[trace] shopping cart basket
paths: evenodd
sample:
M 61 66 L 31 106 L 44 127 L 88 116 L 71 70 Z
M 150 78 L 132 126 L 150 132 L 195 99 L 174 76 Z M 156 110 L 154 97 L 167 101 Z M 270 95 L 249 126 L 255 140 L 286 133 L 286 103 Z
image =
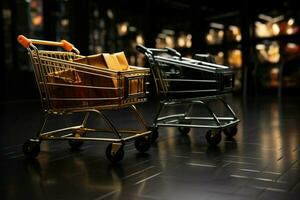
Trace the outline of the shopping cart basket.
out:
M 152 139 L 155 140 L 158 136 L 158 127 L 162 126 L 169 127 L 177 127 L 182 134 L 187 134 L 191 128 L 205 128 L 209 129 L 206 134 L 206 139 L 209 144 L 214 145 L 219 144 L 222 138 L 221 132 L 223 131 L 226 136 L 231 137 L 235 136 L 237 132 L 237 124 L 240 121 L 230 106 L 225 101 L 221 95 L 230 92 L 231 92 L 234 86 L 234 72 L 228 67 L 211 63 L 211 57 L 207 57 L 199 54 L 193 59 L 182 57 L 180 53 L 173 49 L 169 48 L 161 49 L 147 48 L 141 45 L 137 45 L 137 50 L 145 54 L 150 66 L 157 92 L 161 98 L 161 102 L 153 123 L 152 132 Z M 218 117 L 209 104 L 213 101 L 220 102 L 230 116 L 226 116 Z M 161 115 L 165 107 L 176 106 L 181 106 L 186 104 L 186 108 L 183 113 Z M 200 105 L 207 110 L 208 116 L 192 116 L 191 113 L 193 105 Z
M 30 139 L 23 144 L 23 151 L 26 156 L 33 158 L 39 154 L 41 141 L 46 140 L 68 140 L 72 149 L 79 149 L 82 145 L 84 141 L 101 141 L 110 142 L 106 149 L 106 156 L 110 161 L 115 162 L 122 160 L 124 153 L 124 143 L 134 139 L 136 149 L 141 152 L 145 152 L 150 148 L 149 131 L 143 118 L 134 105 L 146 101 L 146 92 L 147 78 L 150 72 L 149 69 L 131 66 L 126 70 L 111 69 L 88 64 L 81 61 L 89 58 L 89 60 L 101 59 L 101 56 L 87 57 L 80 55 L 78 50 L 71 44 L 64 40 L 58 42 L 30 39 L 20 35 L 17 40 L 28 50 L 39 91 L 45 116 L 42 126 L 35 138 Z M 122 108 L 130 110 L 133 115 L 141 126 L 143 130 L 119 130 L 114 124 L 108 115 L 102 111 Z M 76 113 L 84 113 L 84 117 L 80 125 L 44 132 L 49 115 L 64 116 Z M 88 128 L 87 123 L 91 113 L 97 113 L 104 121 L 107 126 L 102 129 Z M 34 45 L 41 45 L 61 47 L 67 51 L 47 50 L 40 50 Z M 105 133 L 113 134 L 111 137 L 102 137 L 91 134 L 94 133 Z

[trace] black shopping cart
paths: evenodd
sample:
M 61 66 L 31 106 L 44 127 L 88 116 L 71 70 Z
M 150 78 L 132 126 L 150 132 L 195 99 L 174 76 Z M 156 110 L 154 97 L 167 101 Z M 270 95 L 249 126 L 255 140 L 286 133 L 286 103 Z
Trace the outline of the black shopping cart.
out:
M 224 94 L 231 92 L 234 86 L 234 74 L 231 68 L 213 63 L 211 57 L 199 54 L 193 59 L 182 57 L 180 53 L 173 49 L 169 48 L 161 49 L 147 48 L 141 45 L 137 45 L 137 50 L 145 55 L 149 63 L 154 82 L 156 87 L 156 91 L 161 99 L 160 106 L 154 119 L 152 130 L 152 139 L 155 140 L 158 136 L 158 127 L 177 127 L 182 134 L 187 134 L 191 128 L 205 128 L 209 129 L 206 134 L 206 139 L 209 144 L 214 145 L 219 144 L 222 138 L 221 132 L 223 131 L 226 136 L 231 137 L 235 136 L 237 132 L 237 125 L 239 120 L 231 107 L 226 102 L 223 97 Z M 228 116 L 217 116 L 209 104 L 213 101 L 221 102 L 222 107 L 225 109 Z M 175 113 L 162 115 L 162 111 L 171 106 L 187 105 L 182 113 Z M 206 111 L 208 116 L 195 116 L 191 114 L 194 105 L 201 105 Z

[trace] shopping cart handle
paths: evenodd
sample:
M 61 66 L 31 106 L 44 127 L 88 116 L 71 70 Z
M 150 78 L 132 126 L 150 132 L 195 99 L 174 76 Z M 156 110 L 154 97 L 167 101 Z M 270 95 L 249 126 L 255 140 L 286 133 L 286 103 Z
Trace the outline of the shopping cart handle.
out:
M 67 51 L 75 51 L 78 55 L 79 53 L 78 48 L 77 50 L 74 46 L 74 45 L 69 42 L 65 40 L 61 40 L 60 42 L 47 41 L 43 40 L 29 39 L 27 38 L 23 35 L 19 35 L 17 39 L 18 41 L 23 47 L 28 48 L 32 44 L 46 45 L 51 46 L 57 46 L 62 48 L 66 50 Z
M 172 55 L 177 56 L 181 59 L 182 57 L 180 53 L 174 49 L 168 47 L 164 48 L 166 49 L 168 53 Z
M 195 54 L 194 59 L 205 62 L 213 63 L 214 64 L 216 63 L 215 60 L 214 56 L 213 56 L 209 54 Z
M 139 43 L 136 47 L 136 50 L 140 52 L 145 54 L 147 51 L 148 54 L 152 54 L 152 52 L 144 46 L 140 44 Z
M 21 35 L 19 35 L 17 39 L 20 44 L 25 48 L 28 48 L 32 42 L 27 38 L 25 36 Z

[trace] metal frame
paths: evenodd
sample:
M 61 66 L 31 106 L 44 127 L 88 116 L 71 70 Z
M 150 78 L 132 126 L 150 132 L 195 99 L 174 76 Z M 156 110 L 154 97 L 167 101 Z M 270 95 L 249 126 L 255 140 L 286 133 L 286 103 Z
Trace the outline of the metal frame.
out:
M 80 111 L 75 111 L 78 112 L 85 113 L 85 116 L 82 121 L 80 125 L 57 129 L 50 131 L 44 132 L 49 115 L 54 115 L 52 114 L 46 113 L 40 130 L 36 136 L 36 139 L 41 140 L 39 141 L 46 140 L 74 140 L 81 141 L 79 140 L 86 141 L 100 141 L 118 143 L 124 143 L 135 138 L 147 135 L 152 132 L 147 130 L 147 126 L 144 121 L 141 115 L 134 105 L 131 105 L 129 108 L 135 115 L 137 119 L 143 127 L 145 129 L 142 131 L 122 130 L 118 130 L 112 122 L 101 110 L 93 109 L 87 109 Z M 95 113 L 102 118 L 105 122 L 109 129 L 100 129 L 90 128 L 86 127 L 86 126 L 90 113 Z M 76 131 L 87 134 L 87 133 L 92 132 L 90 133 L 97 132 L 110 132 L 114 134 L 115 138 L 91 137 L 80 135 L 80 137 L 72 137 Z M 55 136 L 60 133 L 66 132 L 67 131 L 71 131 L 71 133 L 61 135 Z M 125 137 L 121 134 L 130 134 L 130 136 Z
M 190 100 L 168 101 L 161 101 L 160 106 L 153 121 L 153 126 L 156 127 L 162 126 L 169 127 L 181 127 L 198 128 L 221 129 L 226 128 L 232 126 L 236 124 L 240 121 L 230 106 L 230 105 L 225 102 L 223 98 L 219 97 L 211 97 L 203 99 L 205 98 L 195 100 Z M 221 101 L 224 106 L 231 116 L 227 117 L 221 117 L 217 116 L 206 102 L 207 101 Z M 161 116 L 162 111 L 167 107 L 174 106 L 180 106 L 183 105 L 188 105 L 186 112 L 170 115 Z M 194 117 L 190 116 L 190 112 L 192 108 L 192 105 L 202 105 L 208 112 L 211 115 L 207 117 Z M 207 123 L 203 124 L 192 123 L 196 121 L 202 121 L 213 122 L 213 124 L 207 125 Z M 189 121 L 190 123 L 185 123 Z M 180 123 L 183 121 L 184 123 Z

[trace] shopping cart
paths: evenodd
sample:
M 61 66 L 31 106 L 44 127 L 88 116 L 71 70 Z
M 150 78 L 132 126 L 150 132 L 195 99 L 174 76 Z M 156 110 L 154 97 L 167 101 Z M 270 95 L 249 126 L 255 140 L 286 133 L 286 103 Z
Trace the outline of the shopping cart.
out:
M 187 134 L 191 128 L 205 128 L 209 129 L 206 134 L 206 140 L 211 145 L 215 145 L 219 144 L 222 138 L 221 132 L 223 131 L 226 136 L 231 137 L 235 136 L 237 132 L 237 124 L 240 121 L 232 109 L 221 96 L 226 93 L 231 92 L 234 86 L 234 72 L 228 67 L 211 63 L 212 59 L 208 56 L 199 54 L 193 59 L 182 57 L 180 53 L 173 49 L 169 48 L 161 49 L 147 48 L 141 45 L 137 45 L 137 50 L 145 55 L 149 63 L 154 82 L 156 87 L 156 91 L 161 99 L 160 106 L 154 119 L 152 130 L 152 139 L 155 140 L 158 136 L 158 127 L 177 127 L 182 134 Z M 225 111 L 221 117 L 216 114 L 211 107 L 212 101 L 220 103 Z M 205 115 L 191 114 L 195 105 L 202 107 L 208 112 Z M 162 115 L 162 111 L 171 106 L 175 106 L 176 114 L 166 114 Z M 185 105 L 185 110 L 181 113 L 177 112 L 176 107 Z
M 68 140 L 71 148 L 75 150 L 80 148 L 84 141 L 103 141 L 111 143 L 106 147 L 106 156 L 110 161 L 115 162 L 122 160 L 124 153 L 124 143 L 130 140 L 135 140 L 135 146 L 138 151 L 145 152 L 149 149 L 151 143 L 149 137 L 150 132 L 143 118 L 134 105 L 146 101 L 147 85 L 147 78 L 150 72 L 149 69 L 131 66 L 126 70 L 119 70 L 106 68 L 82 63 L 81 61 L 90 57 L 79 55 L 79 51 L 71 44 L 64 40 L 58 42 L 30 39 L 20 35 L 17 40 L 28 50 L 40 95 L 42 106 L 44 110 L 45 116 L 42 126 L 35 138 L 30 139 L 23 144 L 23 151 L 26 156 L 33 158 L 39 154 L 41 141 L 48 140 Z M 123 109 L 129 110 L 142 128 L 142 130 L 119 130 L 114 124 L 108 115 L 104 110 Z M 80 125 L 57 129 L 49 131 L 45 131 L 46 124 L 49 116 L 65 116 L 76 113 L 83 113 L 84 117 Z M 102 118 L 107 127 L 99 129 L 87 127 L 87 123 L 91 113 L 95 113 Z M 47 50 L 40 50 L 34 45 L 39 45 L 61 47 L 67 51 Z M 101 56 L 92 56 L 90 60 L 101 58 Z M 103 133 L 103 135 L 97 136 L 92 133 Z M 109 134 L 109 136 L 104 137 L 102 136 Z

